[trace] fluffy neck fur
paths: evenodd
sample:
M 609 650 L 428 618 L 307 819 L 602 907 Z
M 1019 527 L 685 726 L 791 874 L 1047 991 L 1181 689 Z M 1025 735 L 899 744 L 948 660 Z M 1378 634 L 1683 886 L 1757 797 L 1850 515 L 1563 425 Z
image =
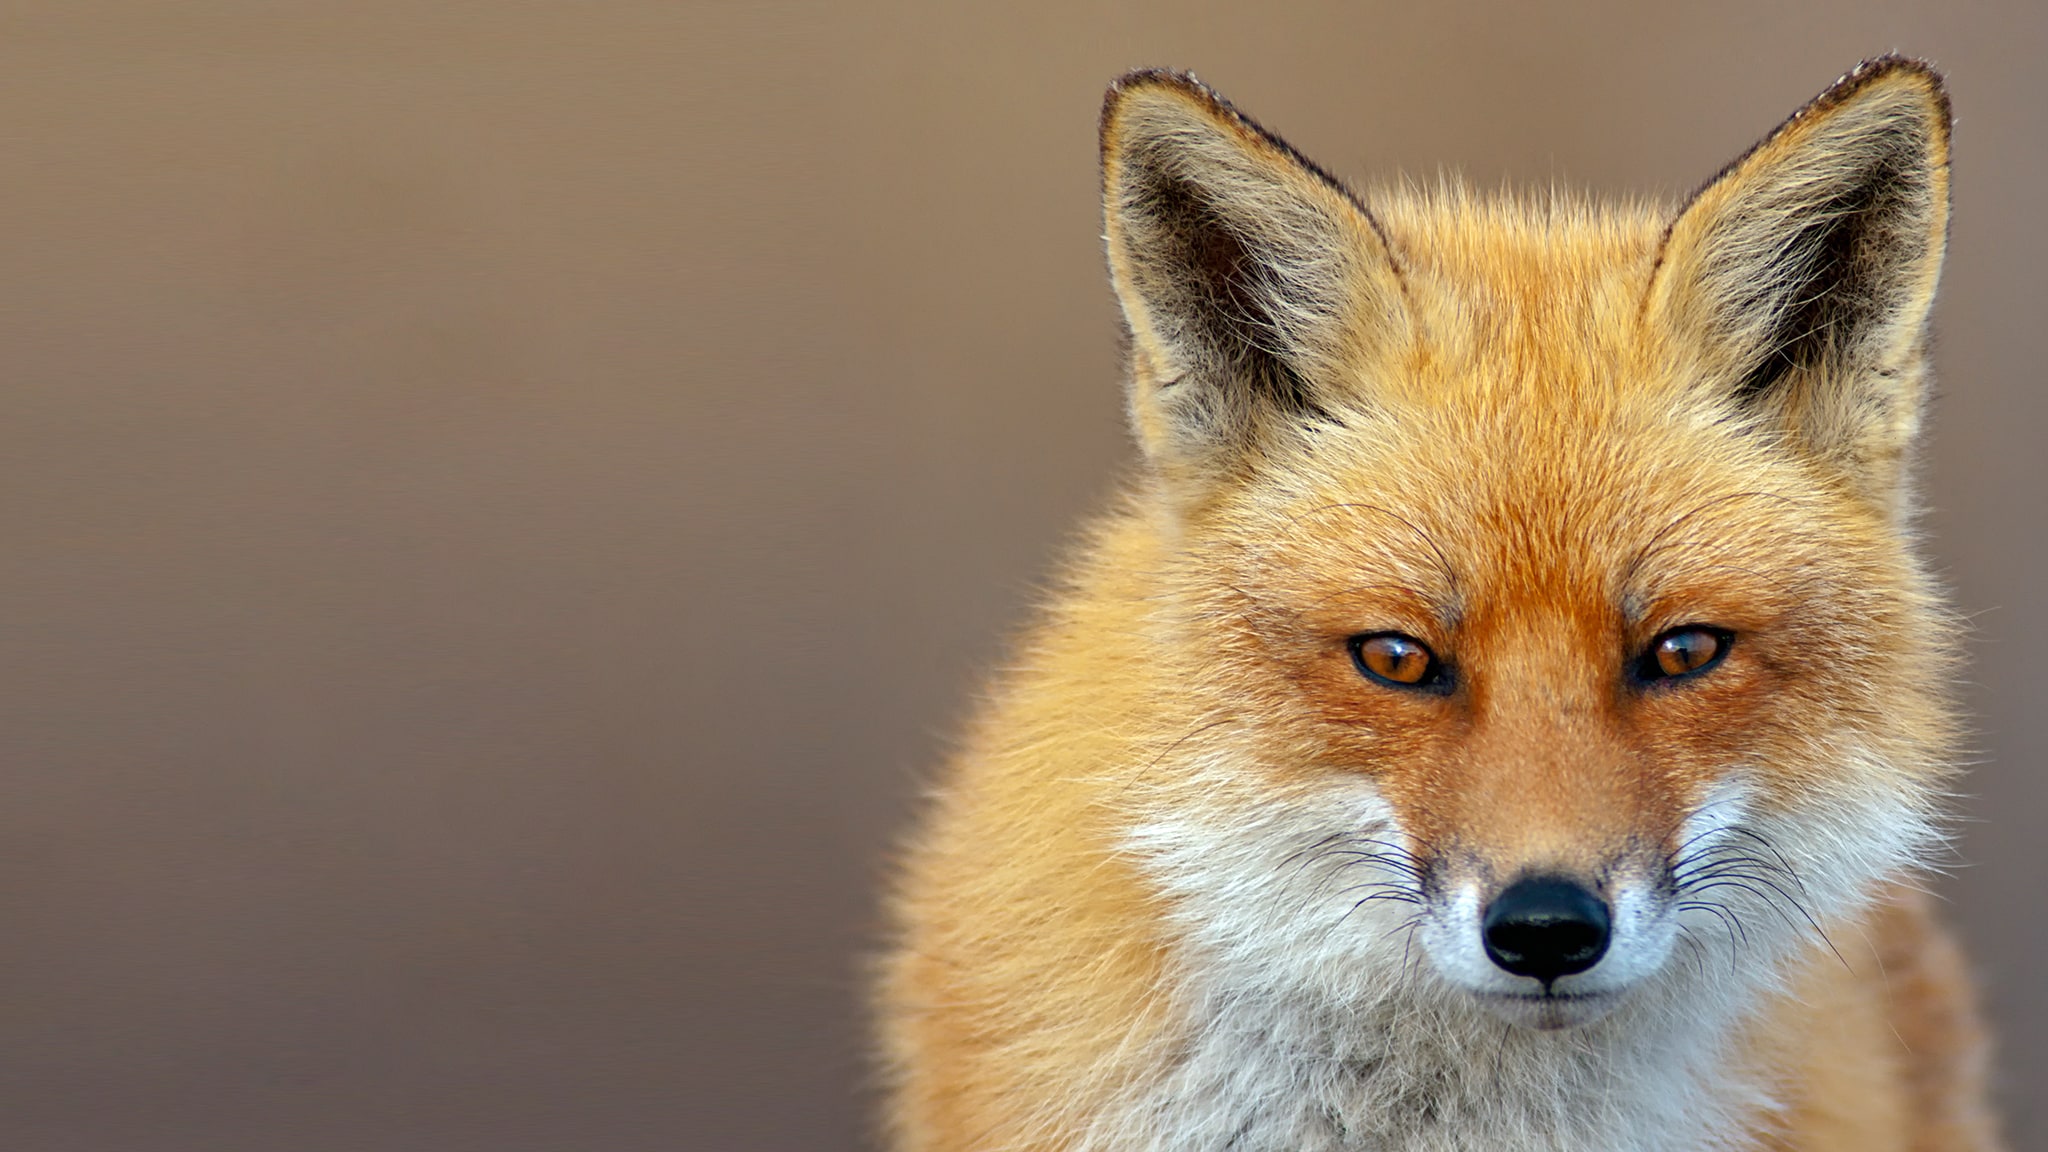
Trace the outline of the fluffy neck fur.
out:
M 1771 1104 L 1758 1087 L 1728 1067 L 1729 1022 L 1722 997 L 1712 1012 L 1680 1004 L 1672 993 L 1632 1006 L 1577 1033 L 1551 1034 L 1512 1028 L 1405 979 L 1379 998 L 1347 1011 L 1299 990 L 1259 990 L 1216 983 L 1188 989 L 1189 1029 L 1171 1073 L 1096 1134 L 1101 1147 L 1162 1149 L 1329 1150 L 1609 1149 L 1653 1152 L 1732 1148 Z

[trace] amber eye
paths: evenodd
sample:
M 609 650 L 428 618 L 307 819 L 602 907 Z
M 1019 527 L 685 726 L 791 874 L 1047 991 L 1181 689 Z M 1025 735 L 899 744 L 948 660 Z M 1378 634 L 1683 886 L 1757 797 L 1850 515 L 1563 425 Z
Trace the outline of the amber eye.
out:
M 1732 640 L 1732 635 L 1724 630 L 1696 625 L 1689 625 L 1667 631 L 1656 638 L 1638 664 L 1637 675 L 1644 680 L 1666 680 L 1691 675 L 1710 668 L 1724 657 Z
M 1395 687 L 1407 688 L 1442 689 L 1448 687 L 1448 677 L 1433 652 L 1420 641 L 1400 633 L 1371 633 L 1352 638 L 1350 646 L 1354 662 L 1360 671 L 1370 679 Z

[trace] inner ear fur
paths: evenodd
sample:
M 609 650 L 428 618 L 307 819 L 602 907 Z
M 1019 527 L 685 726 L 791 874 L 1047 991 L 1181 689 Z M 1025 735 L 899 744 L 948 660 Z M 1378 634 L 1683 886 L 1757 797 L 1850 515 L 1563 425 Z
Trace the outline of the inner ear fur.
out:
M 1887 502 L 1896 494 L 1902 459 L 1918 426 L 1925 372 L 1925 333 L 1945 245 L 1949 205 L 1950 108 L 1940 75 L 1923 62 L 1891 55 L 1867 61 L 1842 78 L 1704 187 L 1679 214 L 1667 233 L 1644 307 L 1651 329 L 1677 335 L 1698 359 L 1700 382 L 1840 467 L 1856 483 Z
M 1355 371 L 1400 311 L 1398 270 L 1373 219 L 1341 184 L 1186 73 L 1141 70 L 1119 78 L 1106 95 L 1101 134 L 1106 234 L 1111 275 L 1131 336 L 1131 415 L 1139 440 L 1154 463 L 1205 466 L 1224 461 L 1279 424 L 1333 420 L 1331 383 Z

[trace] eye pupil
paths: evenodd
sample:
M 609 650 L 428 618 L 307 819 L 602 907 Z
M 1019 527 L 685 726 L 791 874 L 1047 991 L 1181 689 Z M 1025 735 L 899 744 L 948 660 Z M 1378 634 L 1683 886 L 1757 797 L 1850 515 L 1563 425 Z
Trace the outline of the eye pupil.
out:
M 1438 676 L 1436 660 L 1429 648 L 1413 638 L 1398 634 L 1387 633 L 1361 637 L 1353 641 L 1354 654 L 1359 667 L 1371 678 L 1399 686 L 1422 686 L 1433 682 Z
M 1707 628 L 1689 627 L 1674 630 L 1662 636 L 1653 644 L 1651 654 L 1655 674 L 1665 677 L 1676 677 L 1698 671 L 1717 660 L 1725 650 L 1726 640 L 1723 635 Z

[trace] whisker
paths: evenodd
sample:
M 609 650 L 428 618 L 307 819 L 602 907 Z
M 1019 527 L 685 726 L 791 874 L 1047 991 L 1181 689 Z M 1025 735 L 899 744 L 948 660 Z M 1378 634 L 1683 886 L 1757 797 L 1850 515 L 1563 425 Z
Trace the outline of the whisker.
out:
M 1747 945 L 1746 929 L 1742 929 L 1739 919 L 1735 917 L 1732 912 L 1719 903 L 1711 901 L 1689 901 L 1678 903 L 1675 907 L 1679 910 L 1699 909 L 1711 913 L 1721 920 L 1728 935 L 1731 948 L 1731 968 L 1737 963 L 1737 932 L 1740 931 L 1742 944 Z
M 1331 834 L 1291 854 L 1279 863 L 1283 867 L 1319 849 L 1345 839 L 1350 834 L 1340 832 Z M 1303 866 L 1313 861 L 1312 860 L 1303 861 Z
M 1696 972 L 1700 977 L 1705 977 L 1704 960 L 1704 947 L 1693 932 L 1687 927 L 1680 925 L 1678 931 L 1680 937 L 1691 949 L 1691 958 Z

